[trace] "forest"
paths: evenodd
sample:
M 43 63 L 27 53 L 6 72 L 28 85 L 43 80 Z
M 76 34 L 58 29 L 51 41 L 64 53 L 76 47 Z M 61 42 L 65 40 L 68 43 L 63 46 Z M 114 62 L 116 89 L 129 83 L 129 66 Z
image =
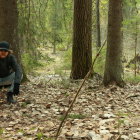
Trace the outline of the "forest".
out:
M 0 140 L 140 140 L 140 46 L 140 32 L 140 0 L 0 0 L 0 92 Z

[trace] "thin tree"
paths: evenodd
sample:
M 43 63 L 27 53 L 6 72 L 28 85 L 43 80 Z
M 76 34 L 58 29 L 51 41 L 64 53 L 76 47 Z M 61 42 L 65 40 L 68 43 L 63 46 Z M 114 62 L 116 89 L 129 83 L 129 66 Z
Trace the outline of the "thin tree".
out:
M 86 75 L 90 69 L 92 64 L 92 27 L 92 0 L 74 0 L 74 21 L 73 32 L 74 32 L 73 36 L 73 40 L 72 57 L 72 63 L 71 78 L 74 79 L 83 79 Z
M 106 86 L 112 83 L 115 83 L 120 86 L 123 86 L 124 84 L 122 77 L 122 65 L 121 61 L 122 51 L 122 33 L 121 29 L 122 25 L 122 0 L 109 0 L 109 4 L 108 21 L 108 28 L 107 45 L 107 49 L 106 60 L 105 67 L 104 78 L 103 82 L 105 86 Z
M 96 0 L 96 23 L 97 37 L 97 48 L 98 50 L 101 46 L 101 38 L 100 25 L 100 0 Z
M 135 29 L 134 33 L 135 39 L 134 38 L 135 43 L 134 48 L 135 46 L 135 59 L 136 57 L 135 62 L 135 78 L 137 74 L 137 52 L 138 38 L 138 21 L 136 18 L 135 25 Z M 138 2 L 134 1 L 133 0 L 135 9 L 134 11 L 136 15 L 138 15 L 138 11 L 139 12 L 137 7 L 137 3 Z

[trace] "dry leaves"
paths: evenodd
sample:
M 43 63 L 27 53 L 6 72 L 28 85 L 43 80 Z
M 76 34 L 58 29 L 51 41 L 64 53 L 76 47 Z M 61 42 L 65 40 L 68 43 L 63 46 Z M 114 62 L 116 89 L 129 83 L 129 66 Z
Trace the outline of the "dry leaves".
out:
M 140 139 L 140 95 L 139 97 L 140 89 L 140 85 L 127 85 L 124 89 L 115 86 L 111 86 L 107 88 L 102 87 L 97 84 L 93 80 L 89 80 L 86 84 L 82 90 L 80 95 L 77 100 L 72 111 L 69 115 L 67 120 L 63 128 L 59 139 L 62 140 L 70 139 L 75 140 L 81 139 L 94 140 L 127 140 Z M 71 82 L 65 79 L 68 82 L 63 81 L 59 78 L 53 79 L 52 77 L 49 83 L 47 77 L 43 76 L 44 77 L 37 77 L 35 78 L 31 77 L 32 81 L 21 86 L 21 94 L 17 97 L 18 103 L 14 105 L 9 105 L 5 103 L 5 99 L 1 98 L 2 103 L 0 107 L 0 138 L 6 140 L 38 140 L 36 139 L 52 140 L 48 138 L 54 137 L 57 129 L 62 119 L 64 114 L 68 108 L 70 104 L 79 85 L 80 81 L 76 82 Z

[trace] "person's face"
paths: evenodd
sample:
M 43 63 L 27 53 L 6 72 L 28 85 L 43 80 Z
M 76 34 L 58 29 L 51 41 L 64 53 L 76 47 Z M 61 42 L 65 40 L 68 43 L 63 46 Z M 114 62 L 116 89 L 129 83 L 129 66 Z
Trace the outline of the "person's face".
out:
M 0 58 L 4 58 L 7 57 L 8 53 L 8 51 L 2 50 L 0 50 Z

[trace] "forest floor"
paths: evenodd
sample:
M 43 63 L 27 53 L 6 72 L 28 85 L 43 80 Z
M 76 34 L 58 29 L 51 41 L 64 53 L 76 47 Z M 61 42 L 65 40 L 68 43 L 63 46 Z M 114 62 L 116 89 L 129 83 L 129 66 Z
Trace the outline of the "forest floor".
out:
M 100 82 L 95 80 L 88 80 L 80 93 L 75 103 L 73 108 L 68 117 L 60 135 L 59 140 L 98 140 L 140 140 L 140 84 L 133 85 L 127 84 L 124 88 L 120 88 L 115 86 L 111 86 L 107 88 L 101 86 Z M 73 82 L 69 81 L 69 79 L 63 79 L 60 77 L 53 77 L 45 75 L 35 77 L 31 76 L 28 78 L 32 80 L 21 85 L 21 94 L 17 97 L 15 97 L 18 102 L 15 104 L 8 105 L 5 100 L 5 96 L 1 96 L 7 91 L 3 91 L 1 94 L 0 107 L 0 140 L 52 140 L 55 135 L 59 125 L 62 120 L 65 113 L 73 99 L 81 81 Z
M 27 76 L 31 81 L 21 84 L 21 91 L 19 97 L 15 97 L 18 103 L 9 105 L 6 102 L 6 89 L 1 90 L 0 99 L 0 140 L 54 140 L 53 138 L 56 134 L 58 128 L 60 124 L 63 119 L 65 113 L 69 107 L 82 81 L 70 81 L 68 76 L 67 71 L 59 73 L 57 70 L 63 62 L 63 61 L 61 56 L 51 55 L 51 58 L 55 59 L 54 63 L 38 69 L 32 76 Z M 127 84 L 124 88 L 120 88 L 113 85 L 109 87 L 105 87 L 101 85 L 101 80 L 98 76 L 87 81 L 81 91 L 74 105 L 72 110 L 69 114 L 65 124 L 59 137 L 59 140 L 140 140 L 140 84 Z M 44 59 L 45 66 L 48 62 Z

